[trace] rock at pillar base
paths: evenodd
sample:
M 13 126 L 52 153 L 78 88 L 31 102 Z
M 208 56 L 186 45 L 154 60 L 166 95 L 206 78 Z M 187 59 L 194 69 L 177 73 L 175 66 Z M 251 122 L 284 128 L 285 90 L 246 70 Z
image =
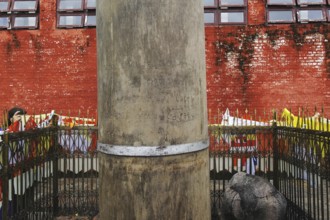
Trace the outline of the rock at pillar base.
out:
M 222 219 L 227 220 L 281 220 L 285 219 L 287 202 L 285 198 L 272 184 L 262 177 L 251 175 L 240 172 L 234 175 L 230 181 L 224 192 L 221 213 Z

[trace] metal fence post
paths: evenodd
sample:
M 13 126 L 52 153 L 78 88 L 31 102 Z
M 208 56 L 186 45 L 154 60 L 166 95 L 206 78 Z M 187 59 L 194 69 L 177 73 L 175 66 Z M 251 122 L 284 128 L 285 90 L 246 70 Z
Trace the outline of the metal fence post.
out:
M 4 136 L 4 141 L 2 147 L 3 147 L 2 152 L 2 167 L 1 171 L 2 181 L 2 193 L 3 197 L 2 206 L 2 218 L 3 220 L 7 220 L 8 219 L 9 201 L 9 193 L 8 174 L 8 163 L 9 165 L 8 158 L 9 144 L 8 137 L 8 133 L 5 133 Z
M 277 139 L 277 122 L 276 111 L 274 111 L 272 128 L 273 132 L 273 170 L 274 168 L 273 177 L 273 184 L 276 189 L 279 189 L 279 185 L 278 170 L 278 165 L 279 151 L 278 147 L 279 147 Z
M 60 152 L 59 153 L 58 142 L 58 127 L 56 127 L 53 134 L 53 141 L 54 139 L 53 148 L 53 157 L 52 155 L 53 163 L 53 216 L 57 216 L 58 215 L 59 199 L 58 180 L 58 156 Z

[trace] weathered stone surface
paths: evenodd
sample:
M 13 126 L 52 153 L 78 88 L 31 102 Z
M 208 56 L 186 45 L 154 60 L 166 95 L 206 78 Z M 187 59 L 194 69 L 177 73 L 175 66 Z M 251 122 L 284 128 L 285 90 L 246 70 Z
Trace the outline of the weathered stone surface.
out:
M 286 200 L 282 194 L 269 182 L 265 179 L 261 177 L 247 174 L 241 172 L 234 175 L 225 190 L 223 198 L 223 202 L 221 210 L 222 216 L 224 220 L 281 220 L 285 219 L 286 208 L 287 204 Z

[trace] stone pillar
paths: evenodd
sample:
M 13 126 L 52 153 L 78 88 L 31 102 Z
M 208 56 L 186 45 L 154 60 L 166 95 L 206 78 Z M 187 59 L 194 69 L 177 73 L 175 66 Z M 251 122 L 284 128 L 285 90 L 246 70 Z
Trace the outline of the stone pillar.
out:
M 98 84 L 99 141 L 98 146 L 100 166 L 99 203 L 99 218 L 103 220 L 115 219 L 120 220 L 153 220 L 210 219 L 209 163 L 207 123 L 206 88 L 204 38 L 203 7 L 202 1 L 190 0 L 97 0 Z

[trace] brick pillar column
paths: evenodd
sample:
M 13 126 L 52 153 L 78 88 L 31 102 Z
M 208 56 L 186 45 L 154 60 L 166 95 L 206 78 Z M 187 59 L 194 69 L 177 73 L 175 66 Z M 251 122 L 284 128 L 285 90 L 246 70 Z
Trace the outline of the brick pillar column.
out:
M 98 146 L 100 166 L 99 218 L 105 220 L 114 219 L 118 220 L 193 219 L 210 219 L 209 163 L 207 121 L 203 7 L 202 1 L 190 0 L 97 0 L 98 84 L 99 141 Z

